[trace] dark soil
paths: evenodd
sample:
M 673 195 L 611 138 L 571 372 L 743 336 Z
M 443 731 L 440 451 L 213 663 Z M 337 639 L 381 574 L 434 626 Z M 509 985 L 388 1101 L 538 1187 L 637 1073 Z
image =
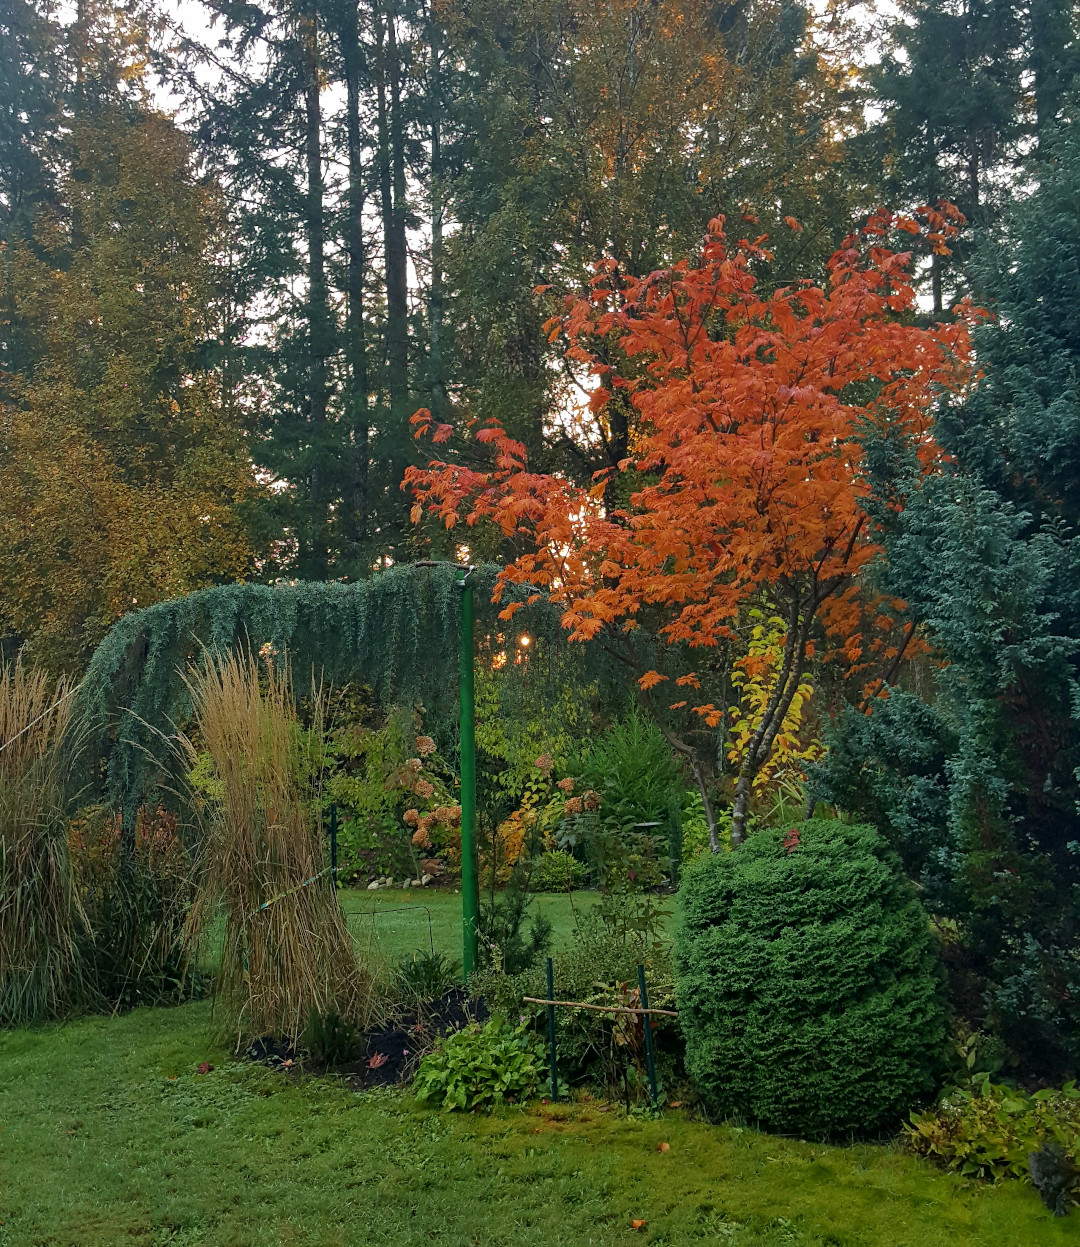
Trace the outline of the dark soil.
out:
M 464 987 L 458 987 L 433 1000 L 396 1014 L 382 1027 L 369 1031 L 363 1036 L 364 1053 L 362 1057 L 322 1071 L 344 1078 L 352 1089 L 361 1090 L 410 1082 L 423 1055 L 431 1049 L 440 1037 L 474 1022 L 484 1022 L 489 1015 L 483 1000 L 472 1000 Z M 252 1042 L 244 1052 L 245 1059 L 297 1074 L 305 1067 L 304 1052 L 292 1039 L 267 1036 Z
M 357 1090 L 410 1082 L 422 1056 L 433 1047 L 438 1038 L 474 1022 L 484 1022 L 489 1014 L 483 1001 L 470 999 L 466 988 L 453 988 L 439 998 L 397 1015 L 384 1026 L 366 1034 L 366 1052 L 362 1059 L 338 1067 L 334 1072 L 347 1078 L 349 1085 Z
M 265 1036 L 251 1042 L 243 1053 L 245 1059 L 272 1067 L 288 1069 L 300 1065 L 302 1054 L 297 1048 L 293 1040 L 286 1036 L 279 1039 L 272 1036 Z

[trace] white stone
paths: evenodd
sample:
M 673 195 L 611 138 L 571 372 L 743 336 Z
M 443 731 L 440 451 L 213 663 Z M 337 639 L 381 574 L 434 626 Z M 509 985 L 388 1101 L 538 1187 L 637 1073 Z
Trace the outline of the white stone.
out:
M 367 890 L 377 890 L 380 886 L 379 882 L 378 880 L 374 880 L 367 885 Z
M 421 882 L 421 886 L 426 886 L 432 881 L 433 877 L 432 875 L 425 873 L 422 877 Z

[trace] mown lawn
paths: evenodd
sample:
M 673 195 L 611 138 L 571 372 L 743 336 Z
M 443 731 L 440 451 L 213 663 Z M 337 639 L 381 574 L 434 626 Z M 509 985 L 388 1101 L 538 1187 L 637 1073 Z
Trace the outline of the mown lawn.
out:
M 540 1105 L 487 1118 L 420 1112 L 405 1094 L 356 1095 L 328 1080 L 291 1081 L 284 1075 L 234 1063 L 207 1041 L 209 1006 L 201 1003 L 0 1035 L 0 1245 L 94 1247 L 106 1244 L 197 1244 L 214 1247 L 444 1243 L 448 1245 L 698 1243 L 864 1247 L 952 1244 L 985 1247 L 1053 1246 L 1077 1241 L 1075 1221 L 1053 1222 L 1030 1189 L 1014 1183 L 993 1189 L 962 1184 L 888 1147 L 826 1148 L 696 1123 L 674 1111 L 660 1121 L 629 1120 L 596 1104 L 554 1109 Z M 206 1076 L 194 1072 L 207 1059 L 218 1067 Z
M 363 946 L 369 946 L 390 961 L 412 951 L 429 949 L 429 916 L 433 947 L 460 962 L 462 955 L 461 897 L 459 892 L 426 888 L 409 890 L 385 889 L 374 891 L 343 889 L 340 895 L 350 926 Z M 574 910 L 588 909 L 595 901 L 595 893 L 584 891 L 569 896 L 562 894 L 539 894 L 533 898 L 530 916 L 541 912 L 552 922 L 556 944 L 568 940 L 574 927 Z M 674 911 L 674 899 L 666 907 Z
M 594 1103 L 509 1109 L 491 1118 L 423 1112 L 405 1092 L 354 1094 L 331 1079 L 292 1080 L 282 1074 L 235 1062 L 210 1040 L 210 1005 L 203 1003 L 0 1034 L 0 1247 L 85 1247 L 193 1244 L 207 1247 L 324 1247 L 439 1243 L 452 1247 L 733 1243 L 737 1247 L 1049 1247 L 1077 1241 L 1077 1215 L 1055 1222 L 1026 1185 L 965 1185 L 892 1147 L 810 1145 L 694 1121 L 678 1109 L 657 1120 L 627 1119 L 618 1108 Z M 443 934 L 435 944 L 456 951 L 458 896 L 428 892 L 423 898 Z M 390 957 L 427 943 L 387 908 L 383 951 Z M 556 907 L 553 918 L 566 939 L 572 916 Z M 370 909 L 372 893 L 345 897 Z M 374 904 L 386 908 L 398 898 L 382 893 Z M 204 1060 L 216 1066 L 208 1075 L 195 1072 Z

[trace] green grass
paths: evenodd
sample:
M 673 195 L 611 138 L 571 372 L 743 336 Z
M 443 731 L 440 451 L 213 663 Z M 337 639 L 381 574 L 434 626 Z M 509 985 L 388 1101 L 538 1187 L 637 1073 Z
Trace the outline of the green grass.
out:
M 408 1247 L 432 1241 L 450 1247 L 618 1247 L 644 1243 L 757 1247 L 1049 1247 L 1076 1241 L 1075 1218 L 1054 1222 L 1029 1187 L 1013 1182 L 995 1188 L 960 1182 L 891 1146 L 823 1147 L 697 1122 L 678 1109 L 657 1120 L 628 1119 L 618 1108 L 593 1102 L 506 1110 L 490 1118 L 425 1112 L 401 1091 L 356 1095 L 332 1079 L 291 1080 L 283 1075 L 232 1061 L 209 1040 L 210 1005 L 203 1003 L 0 1034 L 0 1247 L 153 1247 L 194 1243 L 202 1247 Z M 426 915 L 394 907 L 417 902 L 430 908 L 436 949 L 458 952 L 460 895 L 427 891 L 420 895 L 345 893 L 349 911 L 376 911 L 379 949 L 389 959 L 428 944 Z M 560 941 L 569 938 L 573 920 L 566 897 L 541 897 Z M 205 1076 L 195 1072 L 203 1060 L 217 1067 Z
M 209 1005 L 203 1003 L 0 1034 L 0 1244 L 4 1247 L 88 1247 L 187 1244 L 213 1247 L 324 1247 L 440 1243 L 450 1247 L 727 1243 L 740 1247 L 1038 1247 L 1076 1242 L 1076 1220 L 1052 1221 L 1030 1188 L 1013 1182 L 994 1188 L 961 1183 L 890 1147 L 818 1147 L 696 1122 L 675 1111 L 658 1121 L 633 1120 L 594 1103 L 555 1108 L 539 1105 L 486 1118 L 423 1112 L 402 1092 L 356 1095 L 330 1080 L 291 1081 L 281 1074 L 235 1063 L 208 1042 Z M 206 1076 L 194 1072 L 207 1059 L 218 1067 Z
M 429 913 L 433 947 L 460 961 L 462 956 L 462 925 L 460 892 L 429 889 L 385 889 L 373 892 L 342 889 L 340 896 L 350 927 L 361 941 L 391 962 L 415 950 L 429 950 Z M 576 892 L 572 898 L 562 894 L 541 894 L 534 898 L 528 915 L 543 914 L 552 922 L 556 946 L 570 939 L 574 925 L 574 906 L 579 910 L 589 909 L 595 901 L 596 893 Z

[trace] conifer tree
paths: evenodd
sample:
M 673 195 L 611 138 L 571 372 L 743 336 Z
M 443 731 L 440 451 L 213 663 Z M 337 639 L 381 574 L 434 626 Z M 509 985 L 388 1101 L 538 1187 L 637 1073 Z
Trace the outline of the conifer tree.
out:
M 1080 492 L 1077 487 L 1080 440 L 1080 275 L 1075 258 L 1080 219 L 1080 140 L 1074 124 L 1042 144 L 1035 192 L 1014 204 L 984 236 L 972 268 L 976 292 L 993 314 L 975 336 L 982 381 L 963 403 L 942 406 L 934 432 L 950 455 L 898 513 L 891 499 L 908 488 L 904 459 L 883 442 L 868 451 L 879 480 L 870 509 L 884 536 L 886 555 L 878 583 L 900 598 L 932 649 L 936 661 L 922 697 L 909 679 L 887 690 L 888 702 L 867 716 L 851 708 L 839 719 L 817 793 L 875 820 L 897 844 L 935 909 L 958 925 L 950 952 L 954 989 L 970 1025 L 998 1031 L 1021 1069 L 1056 1078 L 1080 1061 L 1076 1012 L 1080 817 L 1080 698 Z

